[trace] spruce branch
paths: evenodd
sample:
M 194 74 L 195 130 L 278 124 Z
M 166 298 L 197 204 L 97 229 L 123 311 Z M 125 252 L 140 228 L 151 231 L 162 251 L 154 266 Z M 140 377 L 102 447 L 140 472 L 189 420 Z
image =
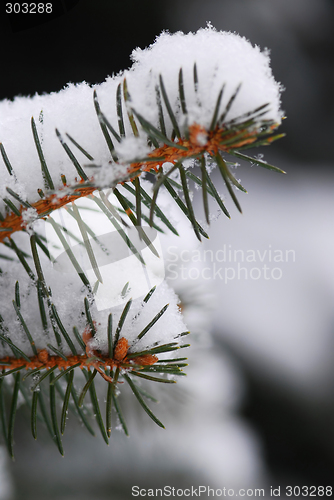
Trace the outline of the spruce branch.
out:
M 108 444 L 108 439 L 103 422 L 101 409 L 96 394 L 94 379 L 98 373 L 108 382 L 107 395 L 107 421 L 106 428 L 110 430 L 111 406 L 113 404 L 126 434 L 128 434 L 126 423 L 118 401 L 117 384 L 124 379 L 130 386 L 139 402 L 147 413 L 147 407 L 135 387 L 132 377 L 141 377 L 153 382 L 174 383 L 176 382 L 164 376 L 184 376 L 183 368 L 188 366 L 184 363 L 176 363 L 172 360 L 164 359 L 159 360 L 159 355 L 188 346 L 187 344 L 179 344 L 178 340 L 169 344 L 155 345 L 143 351 L 136 350 L 136 341 L 131 346 L 125 337 L 121 337 L 122 328 L 125 320 L 131 309 L 131 301 L 128 301 L 124 308 L 119 322 L 113 336 L 111 318 L 108 322 L 108 333 L 109 345 L 108 352 L 105 354 L 92 348 L 90 340 L 94 339 L 95 325 L 90 314 L 87 300 L 85 306 L 87 314 L 87 326 L 82 335 L 84 352 L 78 352 L 66 332 L 65 339 L 72 351 L 71 355 L 66 354 L 61 345 L 58 350 L 49 344 L 54 355 L 50 355 L 46 349 L 39 350 L 32 356 L 19 357 L 20 349 L 13 344 L 13 349 L 19 353 L 16 359 L 8 356 L 1 359 L 2 373 L 0 377 L 0 387 L 6 396 L 11 387 L 2 383 L 2 379 L 14 374 L 15 384 L 9 415 L 8 442 L 10 454 L 14 456 L 13 445 L 14 426 L 18 393 L 25 390 L 31 411 L 31 425 L 33 437 L 37 437 L 37 418 L 49 418 L 45 408 L 41 409 L 43 416 L 39 414 L 37 402 L 39 393 L 49 387 L 50 395 L 50 417 L 56 444 L 61 454 L 64 453 L 61 437 L 65 431 L 66 416 L 69 409 L 80 417 L 91 433 L 91 428 L 84 416 L 89 411 L 82 405 L 89 391 L 96 419 L 104 439 Z M 166 310 L 166 306 L 154 316 L 154 317 L 137 336 L 137 342 L 142 339 L 159 320 Z M 79 366 L 87 380 L 79 395 L 75 391 L 75 370 Z M 57 394 L 56 388 L 59 380 L 64 377 L 67 381 L 66 390 L 62 395 Z M 2 423 L 6 426 L 6 406 L 2 400 Z M 60 397 L 62 409 L 60 423 L 57 414 L 57 402 Z M 149 414 L 158 425 L 163 426 L 150 409 Z M 55 309 L 53 310 L 58 326 L 63 325 Z M 30 381 L 26 382 L 29 376 L 34 377 L 34 383 L 29 387 Z M 27 370 L 26 376 L 21 377 L 21 370 Z M 160 377 L 152 376 L 148 373 L 160 374 Z M 56 369 L 60 369 L 60 374 L 55 376 Z M 33 339 L 29 333 L 32 347 L 34 345 Z M 61 326 L 62 333 L 65 334 L 65 329 Z M 156 365 L 160 360 L 164 365 Z M 148 294 L 153 295 L 153 288 Z
M 280 88 L 271 75 L 268 56 L 235 34 L 218 32 L 209 27 L 194 34 L 162 34 L 153 46 L 144 51 L 133 51 L 133 68 L 92 89 L 85 85 L 67 88 L 60 99 L 57 95 L 34 98 L 35 117 L 44 109 L 39 121 L 29 117 L 25 139 L 12 146 L 11 125 L 0 131 L 1 172 L 0 201 L 0 291 L 4 299 L 0 309 L 0 415 L 4 438 L 10 454 L 14 455 L 14 428 L 19 394 L 23 395 L 31 411 L 31 431 L 35 440 L 39 432 L 39 421 L 44 422 L 60 453 L 64 453 L 62 439 L 69 413 L 81 421 L 90 433 L 95 434 L 89 421 L 93 414 L 105 443 L 109 443 L 114 410 L 125 434 L 129 432 L 119 399 L 121 383 L 126 383 L 143 409 L 158 426 L 163 427 L 144 399 L 154 400 L 135 380 L 174 385 L 177 376 L 184 376 L 185 358 L 172 356 L 174 351 L 188 346 L 183 340 L 187 334 L 174 296 L 164 283 L 143 290 L 140 299 L 132 300 L 133 281 L 121 280 L 114 269 L 115 283 L 119 279 L 116 306 L 108 303 L 106 315 L 98 307 L 98 296 L 105 288 L 103 267 L 113 259 L 117 262 L 130 256 L 147 272 L 147 259 L 161 259 L 161 252 L 155 241 L 156 232 L 180 234 L 160 200 L 165 197 L 177 205 L 190 223 L 198 239 L 209 237 L 199 222 L 192 200 L 191 182 L 201 189 L 206 224 L 210 224 L 210 202 L 211 198 L 226 216 L 230 217 L 212 174 L 214 167 L 220 172 L 221 180 L 237 209 L 242 212 L 235 191 L 247 191 L 231 171 L 232 159 L 236 158 L 283 174 L 281 169 L 244 153 L 246 149 L 268 145 L 285 135 L 275 132 L 282 119 L 280 108 Z M 97 380 L 107 381 L 106 406 L 101 408 Z M 111 240 L 94 226 L 98 216 L 116 238 Z M 50 98 L 63 103 L 58 114 L 49 116 Z M 18 101 L 17 108 L 25 121 L 25 104 Z M 90 101 L 85 112 L 80 102 L 83 98 Z M 54 239 L 49 240 L 44 233 L 45 228 L 52 233 Z M 171 52 L 170 58 L 163 56 L 167 44 Z M 67 216 L 75 226 L 63 222 Z M 13 294 L 8 306 L 9 286 Z M 6 382 L 13 376 L 14 384 Z

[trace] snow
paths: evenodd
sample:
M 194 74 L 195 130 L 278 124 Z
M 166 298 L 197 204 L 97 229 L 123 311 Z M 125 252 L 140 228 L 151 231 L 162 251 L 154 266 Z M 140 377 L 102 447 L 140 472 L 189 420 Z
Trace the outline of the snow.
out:
M 173 33 L 163 32 L 150 47 L 144 50 L 138 49 L 132 52 L 133 67 L 125 73 L 134 109 L 154 120 L 156 111 L 152 105 L 155 101 L 154 95 L 159 75 L 162 75 L 169 99 L 172 104 L 178 102 L 178 73 L 182 67 L 187 109 L 189 114 L 188 123 L 196 122 L 209 129 L 218 94 L 225 83 L 224 93 L 221 105 L 221 113 L 240 83 L 241 89 L 226 118 L 230 120 L 269 102 L 271 108 L 264 117 L 277 123 L 281 123 L 282 113 L 280 109 L 280 84 L 275 81 L 271 72 L 268 52 L 261 52 L 258 46 L 253 47 L 250 42 L 234 33 L 217 31 L 209 24 L 206 29 L 201 29 L 194 33 L 185 34 L 181 32 Z M 196 62 L 198 77 L 198 89 L 197 94 L 194 89 L 193 70 Z
M 36 220 L 38 216 L 37 210 L 35 208 L 31 207 L 32 208 L 28 208 L 22 212 L 22 219 L 24 223 L 24 226 L 30 224 Z
M 150 148 L 148 147 L 147 142 L 143 137 L 127 137 L 120 143 L 115 144 L 115 149 L 117 154 L 121 159 L 125 163 L 134 161 L 137 157 L 140 161 L 140 159 L 148 155 Z
M 133 351 L 140 352 L 148 347 L 152 347 L 156 342 L 163 344 L 179 340 L 176 336 L 188 330 L 183 321 L 181 313 L 178 305 L 179 299 L 173 290 L 164 282 L 158 286 L 147 304 L 138 299 L 133 301 L 129 312 L 121 332 L 121 336 L 126 338 L 129 342 L 130 347 L 133 346 Z M 106 325 L 105 328 L 101 328 L 91 344 L 91 347 L 107 352 Z M 141 340 L 137 341 L 137 336 L 155 316 L 167 303 L 169 305 L 166 311 L 144 336 Z M 113 315 L 113 324 L 117 325 L 123 310 L 124 304 L 112 309 Z M 107 322 L 107 311 L 104 311 L 104 315 L 100 313 L 100 320 L 102 324 Z

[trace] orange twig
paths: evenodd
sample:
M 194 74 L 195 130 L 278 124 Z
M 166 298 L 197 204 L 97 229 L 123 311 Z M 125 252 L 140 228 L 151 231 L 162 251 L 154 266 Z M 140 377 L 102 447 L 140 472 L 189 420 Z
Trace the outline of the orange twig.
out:
M 86 353 L 81 355 L 75 355 L 67 356 L 66 360 L 59 356 L 50 356 L 46 349 L 42 349 L 38 354 L 30 358 L 30 363 L 24 358 L 16 358 L 6 357 L 1 359 L 1 367 L 5 369 L 13 369 L 25 366 L 25 370 L 38 368 L 43 369 L 50 369 L 56 366 L 61 370 L 66 369 L 79 363 L 81 369 L 93 367 L 97 369 L 103 378 L 112 383 L 112 379 L 106 375 L 102 368 L 138 369 L 138 365 L 143 366 L 147 366 L 155 364 L 159 359 L 153 355 L 145 355 L 136 357 L 135 360 L 128 360 L 126 356 L 128 352 L 128 341 L 124 337 L 119 340 L 115 347 L 113 358 L 102 355 L 94 350 L 89 348 L 87 344 L 91 336 L 87 328 L 83 335 L 83 339 L 86 345 Z

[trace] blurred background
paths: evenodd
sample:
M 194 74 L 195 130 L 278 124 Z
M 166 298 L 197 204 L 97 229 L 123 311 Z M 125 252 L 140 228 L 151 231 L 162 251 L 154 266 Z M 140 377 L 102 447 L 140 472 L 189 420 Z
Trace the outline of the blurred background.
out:
M 276 486 L 332 485 L 334 461 L 334 315 L 333 311 L 334 285 L 333 189 L 334 121 L 333 83 L 334 77 L 334 3 L 330 0 L 205 0 L 121 0 L 60 0 L 54 3 L 54 17 L 50 20 L 4 15 L 6 1 L 1 2 L 0 36 L 2 49 L 1 62 L 0 99 L 60 90 L 68 82 L 98 83 L 131 64 L 129 56 L 133 48 L 148 46 L 161 31 L 195 31 L 210 21 L 218 30 L 235 31 L 263 49 L 270 48 L 274 76 L 286 89 L 281 98 L 287 117 L 281 128 L 288 136 L 263 151 L 267 161 L 288 172 L 286 176 L 241 164 L 237 172 L 250 194 L 238 196 L 244 212 L 242 216 L 232 209 L 232 221 L 219 216 L 210 229 L 210 241 L 204 243 L 201 251 L 212 250 L 213 259 L 208 263 L 203 256 L 201 266 L 215 266 L 237 270 L 238 263 L 248 268 L 248 273 L 227 282 L 217 274 L 213 280 L 195 278 L 196 273 L 186 272 L 183 279 L 169 280 L 181 296 L 189 328 L 194 330 L 194 345 L 187 383 L 176 393 L 161 394 L 161 412 L 166 412 L 167 428 L 164 435 L 144 418 L 134 416 L 132 436 L 129 441 L 117 432 L 108 450 L 99 438 L 93 439 L 74 427 L 65 440 L 65 458 L 58 457 L 56 447 L 44 446 L 43 439 L 33 444 L 24 415 L 17 435 L 16 464 L 2 463 L 7 469 L 0 478 L 0 498 L 50 499 L 131 498 L 130 486 L 161 487 L 167 484 L 183 487 L 201 484 L 247 488 Z M 256 252 L 257 264 L 241 262 L 240 251 L 236 260 L 220 263 L 216 251 L 225 249 Z M 263 263 L 281 270 L 280 279 L 250 279 L 251 267 L 261 267 Z M 269 260 L 269 249 L 285 252 L 292 249 L 296 258 L 275 263 Z M 189 237 L 187 244 L 173 241 L 165 244 L 192 251 L 195 244 Z

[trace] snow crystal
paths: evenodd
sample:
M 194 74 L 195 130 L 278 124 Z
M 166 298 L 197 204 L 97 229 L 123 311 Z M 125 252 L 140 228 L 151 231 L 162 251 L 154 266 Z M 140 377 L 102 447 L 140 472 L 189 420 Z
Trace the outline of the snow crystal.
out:
M 116 152 L 120 157 L 122 162 L 133 162 L 137 161 L 146 156 L 150 152 L 150 148 L 148 147 L 147 142 L 144 138 L 138 137 L 126 137 L 121 143 L 115 144 L 115 148 Z
M 28 225 L 37 219 L 38 214 L 36 209 L 32 207 L 28 208 L 22 212 L 22 218 L 24 225 Z

